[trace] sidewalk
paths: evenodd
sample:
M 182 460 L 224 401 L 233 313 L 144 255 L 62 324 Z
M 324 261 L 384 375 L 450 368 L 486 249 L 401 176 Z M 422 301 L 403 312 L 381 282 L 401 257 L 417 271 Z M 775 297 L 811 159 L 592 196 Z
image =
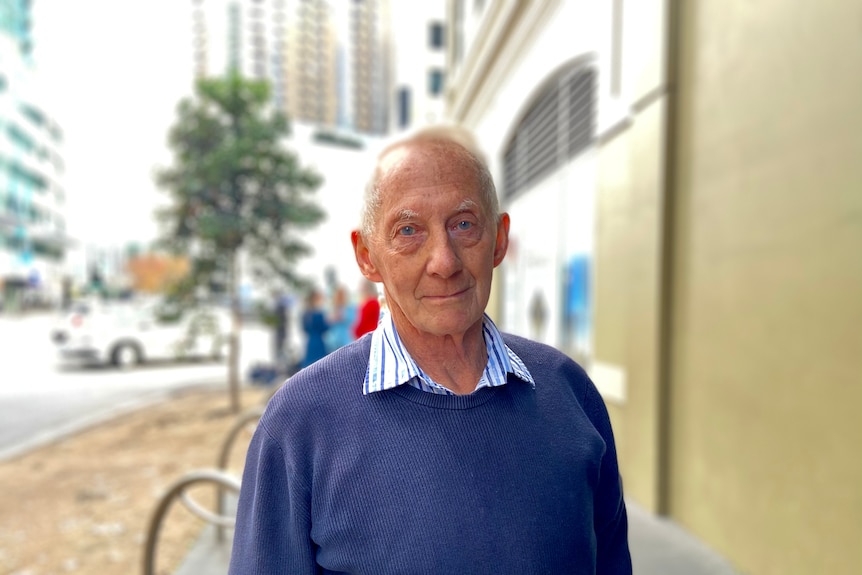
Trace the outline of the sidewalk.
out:
M 633 563 L 633 575 L 740 575 L 727 561 L 671 520 L 655 516 L 631 502 L 626 502 L 629 520 L 629 540 Z
M 216 529 L 213 525 L 207 525 L 203 530 L 198 540 L 174 575 L 227 575 L 230 557 L 230 548 L 233 531 L 227 529 L 225 539 L 222 543 L 217 540 Z
M 629 539 L 633 562 L 633 575 L 740 575 L 725 560 L 672 521 L 654 516 L 634 503 L 627 502 L 629 521 Z M 230 553 L 230 531 L 224 543 L 218 545 L 213 526 L 208 526 L 203 531 L 199 540 L 175 575 L 227 575 Z

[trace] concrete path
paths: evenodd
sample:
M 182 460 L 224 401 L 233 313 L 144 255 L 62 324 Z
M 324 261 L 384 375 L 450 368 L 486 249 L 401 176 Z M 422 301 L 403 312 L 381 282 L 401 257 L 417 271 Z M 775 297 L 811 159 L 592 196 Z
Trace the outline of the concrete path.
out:
M 216 535 L 216 528 L 209 524 L 202 532 L 196 544 L 174 575 L 226 575 L 228 570 L 230 555 L 230 542 L 233 532 L 228 530 L 225 543 L 218 543 Z
M 634 575 L 739 575 L 725 559 L 710 549 L 699 540 L 672 521 L 655 516 L 635 504 L 628 502 L 627 507 L 629 519 L 629 543 L 632 556 Z

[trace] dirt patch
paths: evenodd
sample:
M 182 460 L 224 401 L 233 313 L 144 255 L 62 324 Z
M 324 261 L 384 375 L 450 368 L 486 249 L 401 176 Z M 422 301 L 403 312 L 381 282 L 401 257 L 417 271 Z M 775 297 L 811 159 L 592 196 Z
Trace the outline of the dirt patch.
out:
M 0 464 L 0 572 L 12 575 L 83 574 L 99 575 L 140 573 L 147 525 L 161 495 L 182 475 L 199 468 L 214 468 L 224 440 L 236 416 L 230 411 L 227 390 L 197 390 L 180 393 L 165 402 L 136 411 L 9 461 Z M 166 516 L 158 547 L 158 573 L 173 572 L 203 528 L 203 523 L 176 503 Z M 229 470 L 240 475 L 251 430 L 239 434 L 230 458 Z M 247 409 L 265 402 L 271 389 L 245 388 L 242 397 L 243 408 Z M 196 499 L 211 505 L 214 496 L 209 490 L 193 493 Z

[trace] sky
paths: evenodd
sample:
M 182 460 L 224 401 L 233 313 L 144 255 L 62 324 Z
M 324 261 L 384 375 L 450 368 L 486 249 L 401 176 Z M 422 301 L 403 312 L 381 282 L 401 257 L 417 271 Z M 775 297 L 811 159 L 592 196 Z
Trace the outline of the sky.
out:
M 191 26 L 189 2 L 181 0 L 149 0 L 142 2 L 107 0 L 33 0 L 34 57 L 46 112 L 57 120 L 64 132 L 65 188 L 68 233 L 85 244 L 122 245 L 130 242 L 145 243 L 155 238 L 157 230 L 151 213 L 167 196 L 153 184 L 153 168 L 170 165 L 171 157 L 166 145 L 167 133 L 175 118 L 175 108 L 180 99 L 192 92 Z

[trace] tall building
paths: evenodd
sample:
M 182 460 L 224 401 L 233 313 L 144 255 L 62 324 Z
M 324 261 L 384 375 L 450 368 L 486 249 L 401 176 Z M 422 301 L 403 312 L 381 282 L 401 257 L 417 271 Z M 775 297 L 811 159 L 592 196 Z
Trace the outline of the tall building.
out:
M 348 3 L 349 11 L 348 48 L 342 56 L 352 63 L 345 75 L 352 80 L 352 88 L 343 102 L 350 106 L 353 117 L 353 126 L 359 131 L 364 133 L 385 134 L 388 130 L 388 121 L 389 99 L 391 87 L 389 58 L 393 55 L 389 30 L 390 17 L 387 0 L 367 0 Z
M 339 79 L 338 57 L 339 47 L 333 7 L 324 0 L 308 0 L 294 5 L 288 4 L 283 7 L 285 24 L 286 42 L 283 48 L 283 66 L 274 82 L 283 86 L 281 99 L 275 102 L 293 119 L 321 126 L 334 126 L 338 123 Z M 341 33 L 343 41 L 346 30 Z
M 64 193 L 60 180 L 64 168 L 61 154 L 62 134 L 61 129 L 42 107 L 35 85 L 31 30 L 31 4 L 29 0 L 0 0 L 0 288 L 2 308 L 15 309 L 29 303 L 55 301 L 59 296 L 65 246 Z
M 274 104 L 294 120 L 326 128 L 340 129 L 366 134 L 382 134 L 387 132 L 391 89 L 391 53 L 388 0 L 366 0 L 358 3 L 329 0 L 192 0 L 193 55 L 197 77 L 221 75 L 233 67 L 248 77 L 270 80 Z

